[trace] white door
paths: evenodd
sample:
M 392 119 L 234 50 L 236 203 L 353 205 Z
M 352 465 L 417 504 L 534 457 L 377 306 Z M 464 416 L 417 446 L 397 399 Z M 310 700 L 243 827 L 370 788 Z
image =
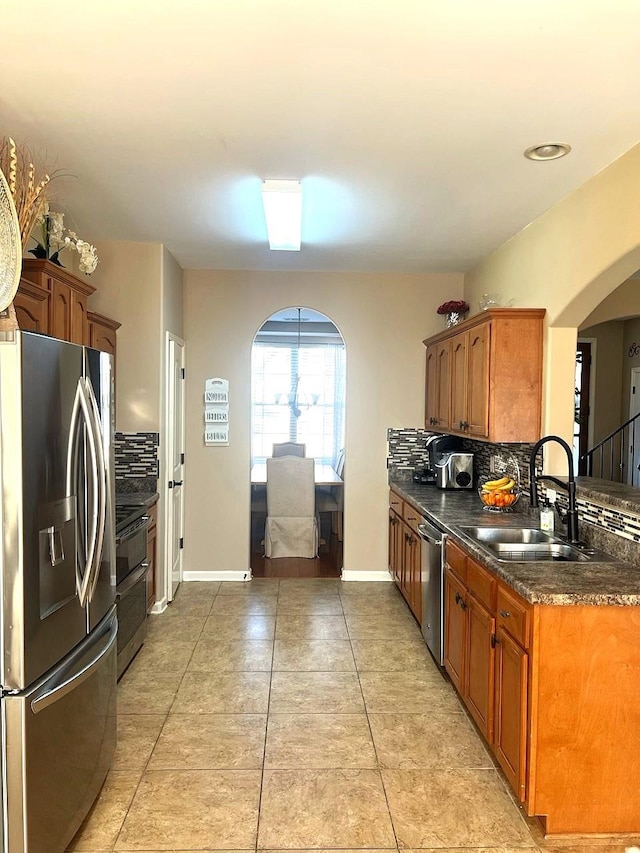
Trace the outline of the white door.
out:
M 626 481 L 628 485 L 640 486 L 640 418 L 629 427 L 629 442 L 628 459 L 629 463 L 627 471 Z M 629 417 L 631 419 L 640 413 L 640 368 L 631 368 L 630 402 Z
M 169 580 L 167 592 L 169 601 L 174 599 L 178 585 L 182 580 L 183 563 L 184 481 L 184 413 L 185 403 L 184 384 L 185 380 L 184 367 L 184 343 L 169 334 L 168 338 L 167 393 L 168 410 L 167 425 L 167 471 L 168 475 L 166 509 L 166 536 Z

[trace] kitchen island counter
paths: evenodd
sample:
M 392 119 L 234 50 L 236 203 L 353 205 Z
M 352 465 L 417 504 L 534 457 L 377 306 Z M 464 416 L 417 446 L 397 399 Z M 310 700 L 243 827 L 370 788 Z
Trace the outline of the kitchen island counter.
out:
M 469 553 L 530 603 L 549 605 L 609 605 L 640 606 L 640 568 L 624 560 L 612 562 L 571 562 L 545 561 L 520 563 L 499 561 L 460 528 L 467 526 L 518 527 L 537 527 L 535 518 L 526 512 L 490 513 L 484 510 L 475 491 L 442 490 L 433 486 L 416 484 L 410 478 L 390 477 L 389 482 L 391 488 L 446 533 L 461 543 Z

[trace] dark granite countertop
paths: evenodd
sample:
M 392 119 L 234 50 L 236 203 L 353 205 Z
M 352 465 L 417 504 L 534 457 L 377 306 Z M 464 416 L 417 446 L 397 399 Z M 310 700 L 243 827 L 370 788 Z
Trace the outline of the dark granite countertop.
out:
M 390 476 L 389 483 L 393 489 L 441 529 L 464 545 L 465 549 L 528 601 L 535 604 L 558 605 L 640 605 L 640 568 L 623 561 L 609 562 L 549 562 L 503 563 L 494 558 L 472 538 L 459 529 L 464 526 L 538 527 L 534 517 L 525 512 L 499 513 L 486 513 L 475 491 L 444 491 L 432 486 L 416 484 L 406 477 Z

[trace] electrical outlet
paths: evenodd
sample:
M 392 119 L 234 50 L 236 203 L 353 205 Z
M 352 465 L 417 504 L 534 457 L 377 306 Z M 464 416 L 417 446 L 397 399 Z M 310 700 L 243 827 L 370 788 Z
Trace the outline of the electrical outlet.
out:
M 546 491 L 547 498 L 549 502 L 549 503 L 553 504 L 555 503 L 557 498 L 557 494 L 556 490 L 551 488 L 547 488 Z

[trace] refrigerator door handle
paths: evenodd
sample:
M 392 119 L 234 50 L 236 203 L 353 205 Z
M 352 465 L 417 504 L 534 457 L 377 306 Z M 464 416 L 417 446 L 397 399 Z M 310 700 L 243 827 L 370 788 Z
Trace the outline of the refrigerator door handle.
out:
M 105 634 L 100 643 L 99 648 L 92 660 L 73 673 L 61 683 L 32 700 L 30 704 L 32 712 L 36 714 L 42 711 L 72 691 L 89 678 L 100 664 L 101 660 L 110 652 L 117 639 L 117 620 L 113 619 L 111 623 L 109 631 Z
M 90 427 L 93 431 L 96 453 L 96 458 L 98 489 L 96 541 L 93 564 L 87 570 L 90 578 L 89 587 L 89 600 L 92 599 L 98 582 L 103 548 L 106 522 L 108 492 L 107 487 L 106 465 L 104 456 L 102 438 L 100 427 L 100 417 L 98 407 L 90 380 L 85 379 L 85 389 L 87 400 L 89 405 Z
M 86 605 L 88 598 L 93 566 L 96 558 L 96 548 L 98 539 L 99 505 L 100 500 L 99 493 L 99 476 L 98 453 L 95 434 L 92 424 L 90 406 L 84 381 L 81 377 L 78 385 L 81 410 L 86 430 L 87 443 L 91 460 L 90 473 L 92 481 L 92 496 L 91 519 L 84 576 L 83 575 L 79 592 L 79 600 L 82 607 Z
M 77 385 L 72 409 L 67 450 L 66 483 L 66 495 L 76 497 L 76 513 L 78 509 L 78 460 L 80 427 L 81 401 L 83 392 L 82 385 L 82 379 L 80 378 Z M 80 562 L 86 555 L 80 553 L 80 549 L 77 545 L 75 563 L 76 589 L 81 605 L 84 606 L 83 597 L 83 579 L 87 571 L 86 559 L 82 570 Z

